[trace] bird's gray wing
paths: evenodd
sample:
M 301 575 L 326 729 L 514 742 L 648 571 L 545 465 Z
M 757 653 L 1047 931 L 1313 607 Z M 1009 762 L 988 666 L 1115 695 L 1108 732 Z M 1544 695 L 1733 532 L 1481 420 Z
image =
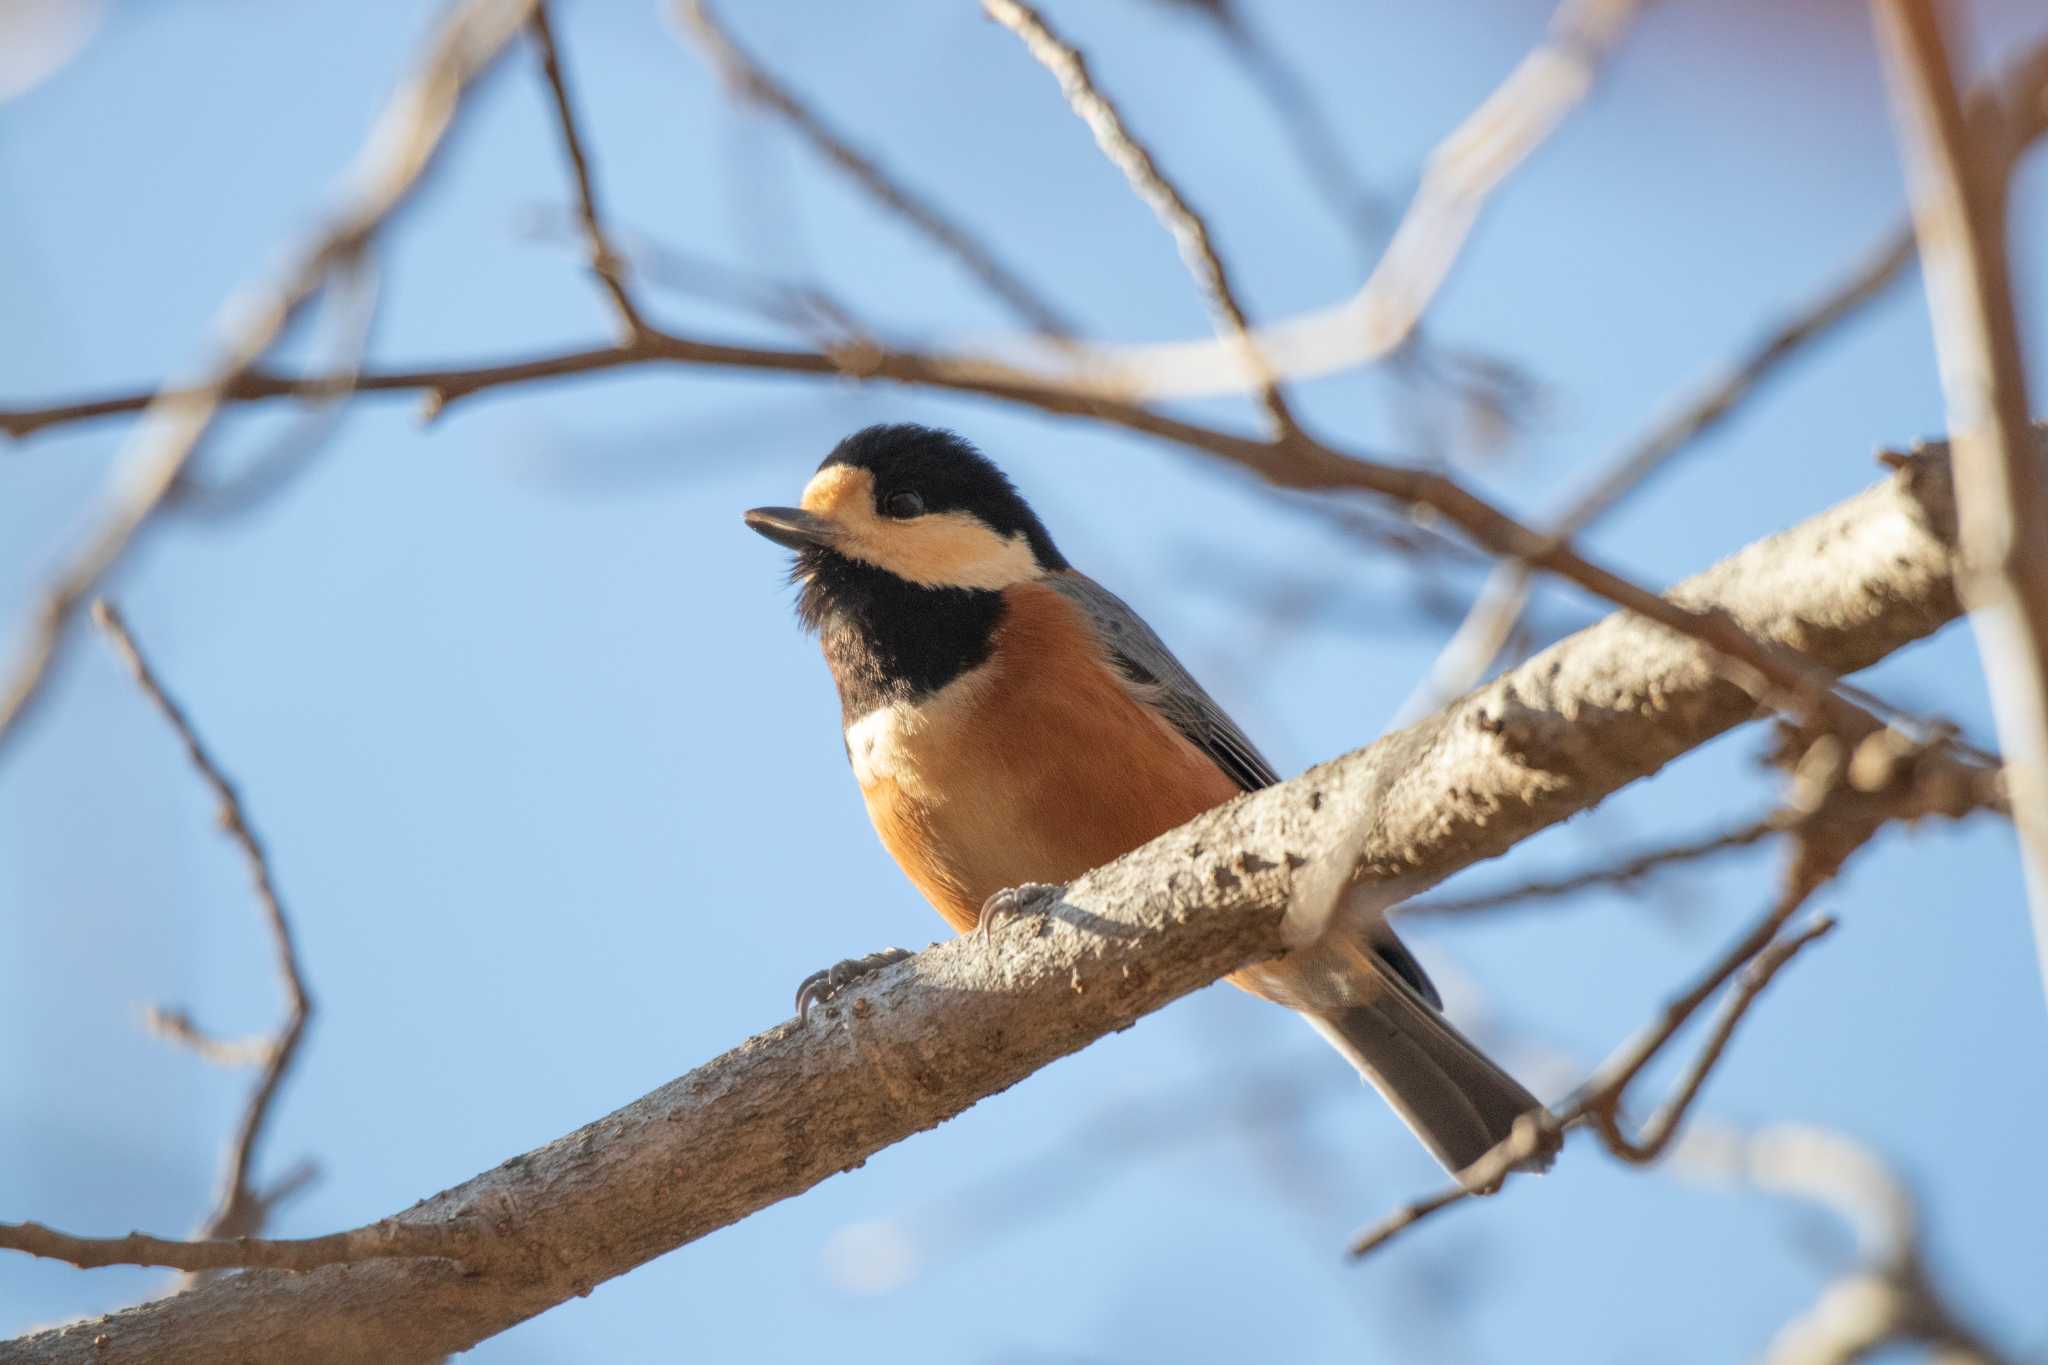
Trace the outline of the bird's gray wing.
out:
M 1129 605 L 1085 575 L 1069 570 L 1047 575 L 1042 581 L 1079 606 L 1139 699 L 1157 710 L 1247 792 L 1278 783 L 1273 767 Z
M 1079 572 L 1068 570 L 1047 575 L 1043 581 L 1081 608 L 1137 698 L 1157 710 L 1247 792 L 1275 784 L 1280 780 L 1272 766 L 1135 611 L 1109 591 Z M 1430 1006 L 1441 1010 L 1441 997 L 1420 964 L 1383 921 L 1374 924 L 1368 938 L 1373 951 L 1389 969 L 1415 989 Z

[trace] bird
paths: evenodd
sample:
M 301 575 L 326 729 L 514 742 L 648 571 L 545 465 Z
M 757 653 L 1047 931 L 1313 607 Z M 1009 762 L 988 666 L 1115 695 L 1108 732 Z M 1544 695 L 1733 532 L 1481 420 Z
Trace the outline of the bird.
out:
M 958 933 L 986 932 L 997 916 L 1062 892 L 1064 884 L 1239 795 L 1280 781 L 1272 765 L 1132 608 L 1067 562 L 1037 514 L 994 462 L 954 432 L 912 424 L 877 424 L 848 435 L 822 461 L 795 506 L 756 507 L 743 514 L 746 526 L 796 554 L 791 570 L 801 626 L 817 635 L 840 701 L 846 752 L 878 837 L 913 885 Z M 1518 1118 L 1542 1106 L 1445 1018 L 1437 988 L 1382 917 L 1375 915 L 1344 952 L 1297 953 L 1231 974 L 1233 985 L 1300 1012 L 1386 1100 L 1445 1169 L 1459 1173 L 1510 1136 Z M 798 993 L 799 1012 L 907 952 L 891 948 L 812 975 Z

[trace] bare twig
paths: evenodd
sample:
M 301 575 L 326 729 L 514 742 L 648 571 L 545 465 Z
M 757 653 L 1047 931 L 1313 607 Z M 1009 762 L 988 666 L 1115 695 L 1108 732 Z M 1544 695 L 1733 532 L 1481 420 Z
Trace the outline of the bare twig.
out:
M 851 308 L 820 284 L 751 271 L 695 254 L 638 232 L 614 233 L 613 244 L 634 278 L 650 286 L 713 303 L 790 328 L 819 346 L 866 335 L 870 330 L 857 319 Z M 583 239 L 583 231 L 578 216 L 541 213 L 532 216 L 523 229 L 534 240 Z
M 1622 1132 L 1619 1108 L 1624 1093 L 1693 1011 L 1727 980 L 1718 966 L 1700 986 L 1667 1009 L 1667 1018 L 1647 1032 L 1622 1058 L 1605 1066 L 1595 1078 L 1592 1091 L 1605 1097 L 1584 1107 L 1611 1153 L 1633 1164 L 1649 1164 L 1665 1151 L 1752 1004 L 1780 969 L 1805 947 L 1834 929 L 1836 920 L 1822 915 L 1800 930 L 1781 939 L 1769 940 L 1746 961 L 1707 1039 L 1673 1093 L 1634 1139 Z M 1769 921 L 1773 935 L 1787 916 L 1774 912 Z
M 592 169 L 580 134 L 547 4 L 542 0 L 533 7 L 531 27 L 553 103 L 577 195 L 577 212 L 591 268 L 610 300 L 625 338 L 630 340 L 644 332 L 646 326 L 627 286 L 625 261 L 614 248 L 600 213 Z
M 1906 273 L 1918 255 L 1912 225 L 1905 222 L 1886 234 L 1853 270 L 1773 327 L 1733 367 L 1675 399 L 1665 416 L 1602 465 L 1602 473 L 1550 523 L 1554 535 L 1575 538 L 1680 455 L 1695 448 L 1744 404 L 1786 373 L 1786 365 L 1860 315 Z M 1465 618 L 1399 714 L 1420 715 L 1475 685 L 1500 655 L 1527 605 L 1530 587 L 1529 567 L 1512 559 L 1495 567 Z M 2035 47 L 1971 96 L 1972 125 L 2010 128 L 2012 157 L 2048 132 L 2048 42 Z
M 1308 81 L 1289 64 L 1279 48 L 1265 40 L 1245 14 L 1234 4 L 1196 2 L 1185 5 L 1211 22 L 1287 130 L 1309 180 L 1336 219 L 1363 245 L 1380 237 L 1392 226 L 1394 215 L 1391 207 L 1357 174 L 1330 119 L 1313 94 Z
M 1279 46 L 1266 40 L 1245 7 L 1215 0 L 1179 0 L 1177 6 L 1206 18 L 1283 126 L 1309 181 L 1355 244 L 1364 270 L 1377 258 L 1397 220 L 1396 205 L 1382 197 L 1354 170 L 1334 127 L 1304 74 L 1291 64 Z M 1427 436 L 1438 419 L 1439 403 L 1445 402 L 1482 447 L 1493 444 L 1527 408 L 1538 385 L 1519 366 L 1503 358 L 1442 347 L 1427 335 L 1427 324 L 1419 319 L 1404 342 L 1386 356 L 1390 371 L 1401 383 L 1396 392 L 1406 427 L 1416 429 L 1418 454 L 1439 459 L 1441 443 Z
M 170 385 L 148 401 L 145 418 L 115 476 L 99 523 L 79 550 L 45 587 L 19 659 L 0 687 L 0 745 L 12 735 L 39 693 L 78 609 L 120 562 L 175 488 L 227 397 L 334 271 L 366 250 L 379 227 L 400 208 L 430 166 L 471 82 L 488 67 L 527 18 L 536 0 L 469 0 L 447 18 L 420 73 L 403 85 L 388 104 L 356 168 L 353 189 L 335 218 L 270 288 L 234 301 L 226 313 L 227 341 L 193 382 Z
M 1033 56 L 1054 76 L 1074 113 L 1089 127 L 1100 149 L 1174 238 L 1184 264 L 1201 289 L 1221 335 L 1236 346 L 1247 369 L 1259 377 L 1258 392 L 1277 436 L 1293 430 L 1296 424 L 1282 392 L 1250 336 L 1250 324 L 1204 220 L 1157 165 L 1146 146 L 1132 134 L 1115 105 L 1096 85 L 1079 50 L 1053 32 L 1038 11 L 1019 0 L 983 0 L 984 11 L 1019 37 Z
M 278 1051 L 278 1037 L 272 1035 L 250 1036 L 239 1038 L 220 1038 L 206 1031 L 185 1010 L 161 1006 L 147 1006 L 144 1011 L 144 1025 L 153 1034 L 186 1049 L 211 1064 L 226 1067 L 248 1066 L 271 1061 Z
M 1596 886 L 1629 886 L 1658 871 L 1747 847 L 1775 835 L 1796 831 L 1803 817 L 1783 809 L 1721 832 L 1659 848 L 1560 878 L 1534 880 L 1498 891 L 1457 898 L 1432 898 L 1408 902 L 1394 912 L 1401 918 L 1468 914 L 1529 900 L 1559 898 Z M 1948 791 L 1937 796 L 1929 785 L 1922 788 L 1921 810 L 1956 815 L 1978 810 L 2010 813 L 2004 769 L 1997 756 L 1972 751 L 1973 747 L 1934 733 L 1915 741 L 1896 730 L 1883 730 L 1868 736 L 1856 752 L 1857 776 L 1873 791 L 1896 780 L 1891 765 L 1912 761 L 1938 748 L 1953 753 L 1961 762 L 1944 764 L 1942 781 L 1956 783 Z
M 1628 1085 L 1728 978 L 1754 960 L 1755 969 L 1734 992 L 1708 1044 L 1697 1057 L 1676 1097 L 1659 1116 L 1660 1148 L 1674 1130 L 1723 1053 L 1734 1030 L 1770 979 L 1799 951 L 1831 929 L 1834 921 L 1823 919 L 1778 944 L 1770 940 L 1798 902 L 1780 906 L 1708 971 L 1702 981 L 1664 1007 L 1661 1019 L 1623 1052 L 1619 1066 L 1611 1062 L 1587 1090 L 1556 1114 L 1524 1114 L 1509 1137 L 1460 1174 L 1459 1183 L 1396 1210 L 1355 1239 L 1349 1250 L 1354 1258 L 1371 1254 L 1408 1228 L 1469 1197 L 1493 1192 L 1531 1157 L 1557 1144 L 1571 1126 L 1592 1118 L 1607 1136 Z
M 1768 816 L 1692 840 L 1644 852 L 1618 862 L 1602 865 L 1560 878 L 1532 880 L 1503 890 L 1462 897 L 1442 897 L 1410 902 L 1397 909 L 1399 918 L 1463 915 L 1532 900 L 1560 898 L 1597 886 L 1629 886 L 1658 871 L 1747 847 L 1786 830 L 1788 821 L 1781 811 Z
M 278 1092 L 296 1057 L 313 1008 L 289 920 L 285 913 L 264 848 L 249 822 L 237 791 L 198 737 L 182 708 L 166 693 L 116 607 L 102 598 L 94 604 L 93 615 L 147 698 L 177 734 L 191 764 L 217 801 L 217 822 L 242 853 L 271 939 L 276 972 L 286 1005 L 286 1017 L 256 1055 L 263 1069 L 246 1105 L 229 1154 L 215 1211 L 203 1226 L 199 1236 L 206 1239 L 245 1237 L 258 1232 L 271 1199 L 256 1193 L 252 1181 L 255 1159 Z M 183 1013 L 156 1012 L 157 1027 L 215 1062 L 230 1060 L 233 1051 L 248 1052 L 250 1044 L 226 1045 L 200 1032 Z
M 1481 106 L 1439 144 L 1389 245 L 1359 290 L 1341 303 L 1255 330 L 1251 341 L 1272 375 L 1281 380 L 1311 378 L 1380 359 L 1401 346 L 1447 277 L 1490 195 L 1589 94 L 1601 65 L 1616 48 L 1639 7 L 1640 0 L 1563 0 L 1552 20 L 1550 37 L 1527 56 Z M 1051 357 L 1062 379 L 1093 392 L 1144 401 L 1259 390 L 1265 379 L 1233 341 L 1208 340 L 1151 345 L 1076 348 L 1068 357 Z
M 2005 242 L 2006 184 L 2010 169 L 2003 128 L 1982 119 L 1973 138 L 1953 77 L 1939 19 L 1930 0 L 1882 0 L 1876 10 L 1912 189 L 1928 299 L 1956 452 L 1959 525 L 1964 570 L 1959 583 L 1985 658 L 2002 750 L 2008 755 L 2044 989 L 2048 987 L 2048 477 L 2028 427 L 2026 378 L 2008 276 Z
M 1005 304 L 1036 336 L 1062 343 L 1077 330 L 1062 313 L 969 232 L 925 197 L 890 174 L 872 157 L 857 149 L 740 47 L 719 21 L 707 0 L 673 0 L 673 14 L 736 94 L 780 116 L 828 162 L 861 186 L 873 198 L 951 255 L 994 297 Z
M 82 1269 L 116 1266 L 161 1266 L 196 1274 L 225 1270 L 258 1268 L 304 1272 L 325 1266 L 390 1258 L 442 1257 L 459 1260 L 466 1245 L 476 1242 L 479 1230 L 453 1223 L 385 1221 L 315 1238 L 270 1240 L 239 1236 L 187 1241 L 160 1238 L 138 1232 L 111 1238 L 77 1237 L 35 1222 L 0 1223 L 0 1248 L 67 1262 Z

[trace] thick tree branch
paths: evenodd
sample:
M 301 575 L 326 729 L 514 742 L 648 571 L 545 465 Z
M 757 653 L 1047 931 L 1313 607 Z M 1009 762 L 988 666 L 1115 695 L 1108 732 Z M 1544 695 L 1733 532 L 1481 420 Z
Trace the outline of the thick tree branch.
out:
M 2006 261 L 2006 187 L 2011 164 L 2005 127 L 1992 120 L 1966 120 L 1932 0 L 1881 0 L 1877 12 L 1914 199 L 1927 294 L 1956 453 L 1963 593 L 1984 657 L 2002 747 L 2008 756 L 2043 985 L 2048 988 L 2048 468 L 2029 431 L 2027 384 Z
M 88 1324 L 0 1345 L 0 1365 L 26 1361 L 418 1360 L 461 1349 L 663 1252 L 805 1189 L 1237 966 L 1280 952 L 1286 916 L 1323 913 L 1314 897 L 1357 868 L 1353 902 L 1390 903 L 1511 846 L 1758 713 L 1755 700 L 1720 676 L 1705 648 L 1622 613 L 1569 639 L 1438 715 L 1278 786 L 1231 802 L 1079 881 L 1036 936 L 1012 926 L 989 953 L 971 940 L 948 941 L 877 977 L 802 1030 L 786 1023 L 606 1118 L 398 1215 L 405 1226 L 459 1226 L 440 1247 L 461 1260 L 379 1260 L 289 1276 L 256 1270 Z M 1932 453 L 1913 460 L 1879 487 L 1746 550 L 1676 589 L 1676 599 L 1725 614 L 1762 640 L 1799 647 L 1830 669 L 1857 670 L 1955 618 L 1946 459 Z

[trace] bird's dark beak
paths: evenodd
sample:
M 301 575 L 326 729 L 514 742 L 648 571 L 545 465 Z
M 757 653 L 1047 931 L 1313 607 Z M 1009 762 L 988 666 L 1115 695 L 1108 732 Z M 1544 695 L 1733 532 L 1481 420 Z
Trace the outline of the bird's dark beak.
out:
M 829 545 L 838 537 L 839 529 L 835 523 L 799 508 L 787 507 L 762 507 L 749 510 L 743 516 L 747 526 L 772 541 L 792 549 Z

